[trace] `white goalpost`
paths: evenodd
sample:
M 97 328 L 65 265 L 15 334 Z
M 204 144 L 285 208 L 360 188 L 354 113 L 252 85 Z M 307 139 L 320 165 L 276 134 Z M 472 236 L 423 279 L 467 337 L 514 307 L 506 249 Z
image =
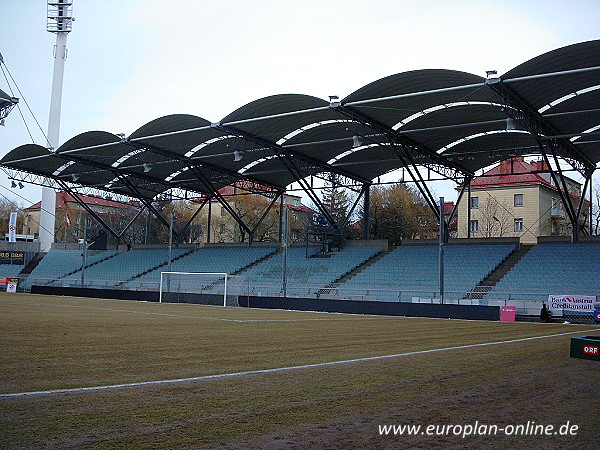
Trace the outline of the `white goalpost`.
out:
M 229 286 L 232 276 L 226 273 L 192 272 L 161 272 L 159 288 L 159 303 L 162 303 L 164 294 L 211 294 L 216 295 L 223 294 L 223 306 L 227 306 L 227 299 L 229 292 Z

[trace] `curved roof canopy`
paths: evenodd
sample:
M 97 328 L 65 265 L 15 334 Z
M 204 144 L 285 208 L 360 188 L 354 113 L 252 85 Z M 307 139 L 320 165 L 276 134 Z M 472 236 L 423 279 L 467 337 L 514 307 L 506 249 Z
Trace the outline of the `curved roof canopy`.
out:
M 536 154 L 544 147 L 569 161 L 580 173 L 589 174 L 600 160 L 600 147 L 596 137 L 600 128 L 600 39 L 567 46 L 536 57 L 499 76 L 489 72 L 487 78 L 454 70 L 416 70 L 389 76 L 366 85 L 341 100 L 334 96 L 328 101 L 307 95 L 287 94 L 265 97 L 246 104 L 214 123 L 193 115 L 179 114 L 158 118 L 142 126 L 128 137 L 101 131 L 86 132 L 70 139 L 53 152 L 38 145 L 28 144 L 13 149 L 0 160 L 4 168 L 144 199 L 151 199 L 170 189 L 176 188 L 211 196 L 224 186 L 239 182 L 281 192 L 289 184 L 313 174 L 334 172 L 358 183 L 369 183 L 378 176 L 410 164 L 423 165 L 453 178 L 471 176 L 478 170 L 515 155 Z

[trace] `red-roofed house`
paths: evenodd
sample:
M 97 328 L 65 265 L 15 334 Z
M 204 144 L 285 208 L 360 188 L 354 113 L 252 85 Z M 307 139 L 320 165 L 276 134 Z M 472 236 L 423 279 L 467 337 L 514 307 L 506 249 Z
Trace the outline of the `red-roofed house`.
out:
M 479 177 L 474 178 L 471 185 L 471 197 L 470 206 L 466 196 L 459 206 L 458 237 L 466 237 L 470 227 L 471 237 L 520 237 L 523 243 L 536 243 L 539 236 L 564 235 L 571 235 L 571 225 L 565 213 L 558 191 L 543 161 L 526 162 L 523 157 L 515 157 L 502 162 Z M 569 194 L 576 206 L 581 201 L 581 185 L 573 179 L 566 178 Z M 585 200 L 582 215 L 582 223 L 588 223 L 589 202 Z M 471 210 L 470 223 L 468 216 L 468 206 Z
M 76 225 L 80 220 L 82 214 L 87 217 L 87 213 L 83 208 L 69 193 L 62 191 L 56 192 L 56 218 L 55 225 L 57 230 L 62 230 L 57 237 L 58 239 L 63 237 L 65 226 Z M 80 199 L 96 213 L 100 216 L 108 216 L 116 214 L 120 215 L 125 211 L 130 212 L 135 209 L 133 206 L 102 197 L 83 195 L 79 195 Z M 25 218 L 23 225 L 22 234 L 33 235 L 37 238 L 39 234 L 39 224 L 41 205 L 41 201 L 25 209 L 24 208 Z

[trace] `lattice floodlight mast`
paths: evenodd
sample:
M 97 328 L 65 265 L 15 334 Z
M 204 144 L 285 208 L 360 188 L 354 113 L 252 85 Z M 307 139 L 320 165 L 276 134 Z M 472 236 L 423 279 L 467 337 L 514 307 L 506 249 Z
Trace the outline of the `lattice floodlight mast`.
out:
M 9 98 L 11 99 L 6 99 L 0 98 L 0 117 L 1 125 L 4 125 L 4 120 L 8 115 L 14 106 L 18 103 L 18 99 L 13 97 Z M 8 100 L 9 101 L 4 101 L 4 100 Z
M 56 34 L 56 42 L 54 50 L 54 65 L 50 107 L 48 127 L 48 142 L 52 149 L 58 148 L 59 141 L 61 106 L 64 71 L 65 62 L 67 57 L 67 35 L 72 29 L 73 16 L 72 11 L 73 2 L 68 0 L 49 0 L 47 6 L 47 31 Z M 40 249 L 44 252 L 49 251 L 54 240 L 56 197 L 55 191 L 49 185 L 42 188 L 42 199 L 40 219 Z
M 4 125 L 4 120 L 8 115 L 14 106 L 18 104 L 19 100 L 18 98 L 10 96 L 1 90 L 0 91 L 0 125 Z M 0 64 L 1 66 L 4 62 L 2 54 L 0 52 Z

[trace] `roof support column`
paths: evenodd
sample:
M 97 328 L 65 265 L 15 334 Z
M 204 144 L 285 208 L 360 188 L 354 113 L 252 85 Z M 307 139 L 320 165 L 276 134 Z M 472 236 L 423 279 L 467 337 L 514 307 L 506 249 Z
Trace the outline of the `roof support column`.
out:
M 471 185 L 472 179 L 469 179 L 468 186 L 468 195 L 467 216 L 467 238 L 470 239 L 471 237 L 471 222 L 472 218 L 471 203 Z
M 370 226 L 370 194 L 371 184 L 365 185 L 363 201 L 363 240 L 369 240 L 370 234 L 369 230 Z
M 69 187 L 65 182 L 61 180 L 57 180 L 57 182 L 61 187 L 64 190 L 70 194 L 81 207 L 105 229 L 114 237 L 118 240 L 120 236 L 92 209 L 80 198 L 78 194 Z
M 435 199 L 431 193 L 426 183 L 409 154 L 405 154 L 392 143 L 392 146 L 396 152 L 397 156 L 405 167 L 411 178 L 417 187 L 422 196 L 425 200 L 436 218 L 439 219 L 439 208 Z
M 370 185 L 365 183 L 362 187 L 360 192 L 354 202 L 352 206 L 348 212 L 340 228 L 342 229 L 346 227 L 352 215 L 362 196 L 367 195 L 364 193 L 368 192 L 369 188 Z
M 135 221 L 141 214 L 146 208 L 144 205 L 143 207 L 139 209 L 137 213 L 135 215 L 119 234 L 118 239 L 119 240 L 127 231 L 133 224 Z
M 449 235 L 451 225 L 454 220 L 458 211 L 458 208 L 462 200 L 465 191 L 468 190 L 470 195 L 470 188 L 472 177 L 466 177 L 463 183 L 456 202 L 448 218 L 447 223 L 447 230 Z M 469 217 L 470 215 L 470 204 L 469 206 Z
M 212 225 L 212 198 L 209 197 L 208 204 L 208 208 L 207 229 L 207 242 L 205 243 L 209 244 L 211 243 Z
M 196 167 L 192 167 L 191 169 L 198 178 L 211 192 L 212 196 L 217 199 L 217 200 L 248 235 L 252 235 L 252 231 L 239 215 L 227 201 L 224 197 L 208 178 Z
M 590 178 L 589 185 L 589 199 L 590 197 L 589 206 L 589 234 L 592 235 L 594 234 L 593 221 L 593 188 L 592 177 L 593 173 L 590 173 L 589 180 Z
M 577 215 L 574 208 L 563 174 L 555 154 L 553 155 L 556 163 L 557 163 L 557 172 L 551 167 L 548 155 L 542 143 L 538 141 L 538 145 L 542 154 L 544 161 L 547 166 L 557 190 L 562 203 L 567 213 L 567 215 L 572 226 L 572 241 L 577 242 L 579 238 L 579 225 Z
M 183 235 L 188 228 L 202 210 L 203 208 L 206 204 L 210 197 L 206 197 L 202 202 L 200 205 L 192 215 L 190 219 L 186 222 L 180 231 L 180 234 Z
M 284 201 L 284 191 L 278 191 L 273 199 L 263 213 L 251 231 L 249 241 L 249 243 L 251 246 L 256 232 L 258 228 L 265 219 L 272 208 L 279 198 L 282 205 Z
M 154 216 L 165 226 L 170 228 L 170 224 L 160 213 L 152 204 L 152 201 L 144 197 L 134 185 L 129 181 L 127 177 L 121 176 L 120 178 L 124 185 L 133 193 L 135 197 L 139 199 Z M 175 230 L 174 233 L 177 237 L 179 235 Z
M 588 234 L 586 232 L 585 223 L 580 223 L 581 214 L 583 210 L 583 208 L 585 201 L 585 195 L 588 185 L 591 185 L 592 172 L 585 179 L 584 185 L 581 191 L 580 202 L 577 208 L 576 216 L 577 224 L 580 226 L 576 227 L 581 230 L 584 234 Z M 589 218 L 591 225 L 591 214 Z M 591 226 L 589 235 L 591 235 Z M 590 205 L 591 203 L 591 195 L 590 197 Z

